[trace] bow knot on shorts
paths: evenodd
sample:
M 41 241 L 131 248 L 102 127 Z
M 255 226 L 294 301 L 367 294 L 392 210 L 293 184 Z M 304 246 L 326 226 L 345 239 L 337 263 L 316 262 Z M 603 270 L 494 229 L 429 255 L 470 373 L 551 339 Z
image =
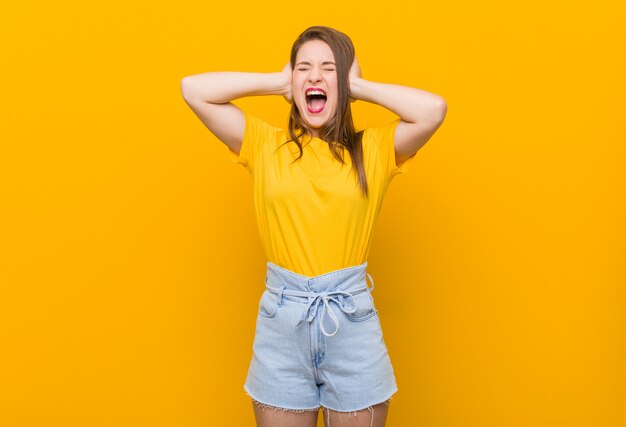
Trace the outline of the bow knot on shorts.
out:
M 306 292 L 294 290 L 287 290 L 284 284 L 279 288 L 275 288 L 270 286 L 266 286 L 269 291 L 275 293 L 279 296 L 279 300 L 282 300 L 282 295 L 288 295 L 304 297 L 308 297 L 308 302 L 306 307 L 303 311 L 301 317 L 295 327 L 299 326 L 306 320 L 310 324 L 317 315 L 320 303 L 323 303 L 321 316 L 322 320 L 327 313 L 335 327 L 333 333 L 328 333 L 325 328 L 323 320 L 319 322 L 321 332 L 326 336 L 335 336 L 339 329 L 339 321 L 336 314 L 329 303 L 333 301 L 338 308 L 345 313 L 352 314 L 356 312 L 357 308 L 353 293 L 356 294 L 369 290 L 371 292 L 374 288 L 374 283 L 370 274 L 366 272 L 366 276 L 369 277 L 372 284 L 371 289 L 367 286 L 353 289 L 352 293 L 348 291 L 339 290 L 315 292 Z M 346 307 L 351 305 L 351 309 Z M 347 299 L 350 303 L 346 304 Z

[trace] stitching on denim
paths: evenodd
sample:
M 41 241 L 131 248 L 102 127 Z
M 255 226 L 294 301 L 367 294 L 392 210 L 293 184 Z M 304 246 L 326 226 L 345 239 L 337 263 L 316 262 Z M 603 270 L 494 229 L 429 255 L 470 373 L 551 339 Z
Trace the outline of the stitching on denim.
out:
M 275 308 L 273 313 L 269 313 L 265 312 L 262 308 L 262 304 L 261 304 L 264 295 L 262 295 L 260 300 L 259 302 L 258 313 L 261 317 L 265 318 L 270 319 L 274 318 L 277 314 L 280 307 L 281 306 L 277 303 L 276 298 L 277 297 L 274 293 L 270 292 L 269 294 L 271 295 L 273 300 L 272 305 L 276 304 L 274 308 Z
M 357 323 L 365 321 L 373 317 L 377 314 L 376 310 L 375 310 L 364 316 L 355 318 L 356 317 L 351 317 L 351 315 L 347 313 L 344 313 L 349 320 L 355 323 Z
M 284 300 L 288 300 L 294 302 L 305 305 L 309 303 L 307 297 L 301 297 L 290 295 L 285 295 L 284 293 L 283 298 Z M 368 289 L 364 289 L 357 291 L 351 291 L 348 289 L 347 291 L 351 292 L 354 295 L 358 295 L 364 292 Z

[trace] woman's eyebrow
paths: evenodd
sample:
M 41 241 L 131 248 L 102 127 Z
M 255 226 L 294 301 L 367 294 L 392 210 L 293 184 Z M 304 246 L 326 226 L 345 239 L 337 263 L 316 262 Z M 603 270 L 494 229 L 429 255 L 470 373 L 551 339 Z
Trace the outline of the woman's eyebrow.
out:
M 321 64 L 324 65 L 329 65 L 327 64 L 337 65 L 334 62 L 330 61 L 325 61 Z M 297 65 L 301 65 L 299 64 L 307 65 L 311 65 L 311 63 L 306 61 L 302 61 L 296 64 Z

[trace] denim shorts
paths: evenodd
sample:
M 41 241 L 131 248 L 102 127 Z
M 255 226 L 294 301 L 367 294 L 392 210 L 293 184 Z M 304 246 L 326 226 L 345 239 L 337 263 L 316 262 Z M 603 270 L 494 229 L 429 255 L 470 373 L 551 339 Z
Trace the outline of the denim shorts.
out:
M 384 340 L 378 313 L 372 296 L 373 280 L 366 271 L 367 263 L 337 270 L 314 277 L 306 277 L 267 261 L 266 288 L 260 297 L 253 348 L 253 353 L 244 388 L 245 392 L 259 403 L 289 410 L 312 410 L 322 407 L 341 412 L 357 411 L 388 400 L 397 390 L 394 372 Z M 366 276 L 370 278 L 371 288 L 367 286 Z

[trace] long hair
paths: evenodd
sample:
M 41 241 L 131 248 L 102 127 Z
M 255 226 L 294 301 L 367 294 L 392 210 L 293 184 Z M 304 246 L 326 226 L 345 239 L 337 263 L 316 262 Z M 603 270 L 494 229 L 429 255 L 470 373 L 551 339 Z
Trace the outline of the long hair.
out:
M 349 71 L 355 57 L 355 50 L 351 39 L 345 34 L 332 28 L 324 26 L 311 26 L 300 34 L 292 46 L 290 60 L 292 70 L 294 69 L 297 54 L 302 45 L 311 40 L 320 40 L 328 44 L 334 55 L 336 66 L 338 94 L 336 113 L 320 129 L 320 138 L 328 143 L 334 157 L 345 165 L 343 156 L 345 147 L 351 157 L 353 167 L 363 194 L 368 198 L 368 188 L 363 159 L 362 139 L 363 131 L 355 132 L 350 105 Z M 303 134 L 312 137 L 312 132 L 306 125 L 295 102 L 292 102 L 288 127 L 288 132 L 291 139 L 286 142 L 294 141 L 300 150 L 300 154 L 296 161 L 303 155 L 302 145 L 299 139 Z

